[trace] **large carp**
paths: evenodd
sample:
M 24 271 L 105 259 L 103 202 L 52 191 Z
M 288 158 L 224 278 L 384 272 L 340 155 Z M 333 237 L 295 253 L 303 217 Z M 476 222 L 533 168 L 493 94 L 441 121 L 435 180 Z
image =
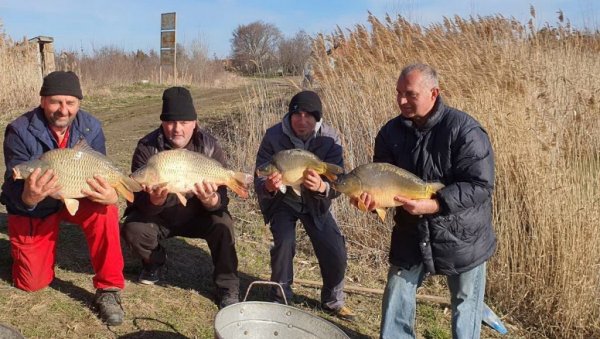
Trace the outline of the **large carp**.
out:
M 86 197 L 80 190 L 85 189 L 92 189 L 87 183 L 87 179 L 93 179 L 94 175 L 98 175 L 104 178 L 121 195 L 127 200 L 132 202 L 134 198 L 133 193 L 141 190 L 141 186 L 122 172 L 103 154 L 93 149 L 82 139 L 72 148 L 54 149 L 44 153 L 39 159 L 32 160 L 16 165 L 13 169 L 13 179 L 27 179 L 36 168 L 41 168 L 43 174 L 47 169 L 52 169 L 58 179 L 57 183 L 61 189 L 57 194 L 64 203 L 69 213 L 74 216 L 79 207 L 79 201 L 76 199 Z
M 282 177 L 282 186 L 280 186 L 280 191 L 285 194 L 286 186 L 290 186 L 300 196 L 300 186 L 302 183 L 305 170 L 309 169 L 313 169 L 319 174 L 324 176 L 331 181 L 336 180 L 338 175 L 343 173 L 343 169 L 337 165 L 324 162 L 311 152 L 300 149 L 291 149 L 278 152 L 272 157 L 271 161 L 258 167 L 257 172 L 257 176 L 267 176 L 275 172 L 281 173 Z
M 163 151 L 151 156 L 145 166 L 140 168 L 130 175 L 134 180 L 143 185 L 154 187 L 166 187 L 169 193 L 175 193 L 183 206 L 187 205 L 187 200 L 186 195 L 194 192 L 194 184 L 204 181 L 227 186 L 238 195 L 243 198 L 248 198 L 248 190 L 247 186 L 252 182 L 252 176 L 248 174 L 227 169 L 220 163 L 216 160 L 199 153 L 183 149 L 177 149 Z
M 445 186 L 440 183 L 427 183 L 415 175 L 403 169 L 388 163 L 369 163 L 357 167 L 347 174 L 341 177 L 333 184 L 333 188 L 338 191 L 347 195 L 352 198 L 357 198 L 364 192 L 371 194 L 375 203 L 375 210 L 383 222 L 385 220 L 386 212 L 383 208 L 399 206 L 402 204 L 394 200 L 394 196 L 401 196 L 412 199 L 430 199 L 440 189 Z M 367 211 L 367 207 L 359 201 L 359 209 L 363 211 Z

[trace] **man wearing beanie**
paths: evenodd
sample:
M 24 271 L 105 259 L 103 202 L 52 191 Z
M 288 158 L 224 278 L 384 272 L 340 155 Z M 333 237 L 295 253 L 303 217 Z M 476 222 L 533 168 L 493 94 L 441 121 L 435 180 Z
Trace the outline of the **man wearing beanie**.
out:
M 182 206 L 175 194 L 171 194 L 164 188 L 144 187 L 144 191 L 135 193 L 134 202 L 126 209 L 122 232 L 124 239 L 142 259 L 142 270 L 139 276 L 140 284 L 154 284 L 159 281 L 161 269 L 167 261 L 166 249 L 160 244 L 161 240 L 177 236 L 206 239 L 210 249 L 214 268 L 213 280 L 217 288 L 215 301 L 220 308 L 239 302 L 239 281 L 237 268 L 238 262 L 235 245 L 233 221 L 228 210 L 228 199 L 226 187 L 207 182 L 200 182 L 195 185 L 197 191 L 196 198 L 188 200 L 186 206 Z M 185 149 L 208 156 L 226 165 L 225 154 L 215 137 L 199 127 L 196 113 L 190 92 L 182 87 L 172 87 L 164 91 L 160 127 L 140 139 L 133 155 L 131 170 L 134 172 L 145 165 L 151 156 L 161 151 L 173 149 Z
M 295 254 L 295 230 L 297 219 L 301 221 L 311 241 L 318 260 L 323 281 L 321 300 L 323 310 L 346 320 L 353 320 L 355 316 L 352 310 L 344 304 L 344 295 L 343 291 L 347 257 L 344 238 L 331 211 L 331 200 L 340 195 L 331 188 L 324 177 L 319 176 L 314 170 L 309 169 L 304 174 L 304 179 L 300 197 L 291 189 L 281 192 L 282 179 L 281 174 L 275 173 L 267 177 L 255 177 L 254 184 L 265 223 L 269 224 L 275 244 L 271 249 L 271 280 L 282 285 L 287 300 L 292 300 L 293 266 L 293 258 Z M 302 149 L 312 152 L 323 161 L 343 167 L 343 151 L 337 131 L 322 121 L 322 105 L 319 96 L 314 91 L 302 91 L 293 96 L 289 104 L 289 109 L 280 122 L 267 130 L 262 140 L 256 159 L 256 170 L 272 160 L 272 156 L 281 151 L 291 149 Z M 273 289 L 273 297 L 275 302 L 283 302 L 283 297 L 278 289 Z
M 25 291 L 37 291 L 49 285 L 54 277 L 55 248 L 61 220 L 80 225 L 86 237 L 95 274 L 93 284 L 96 289 L 94 303 L 103 321 L 110 325 L 121 325 L 124 317 L 119 291 L 124 288 L 123 265 L 118 223 L 119 213 L 117 205 L 118 197 L 116 191 L 101 177 L 91 178 L 88 182 L 92 190 L 84 191 L 88 198 L 82 198 L 77 212 L 73 217 L 68 213 L 61 200 L 55 199 L 55 195 L 60 189 L 57 184 L 57 177 L 51 170 L 43 171 L 38 168 L 25 180 L 12 180 L 12 170 L 18 164 L 38 158 L 45 152 L 59 148 L 71 148 L 82 138 L 96 151 L 106 154 L 104 134 L 99 121 L 88 113 L 80 109 L 80 101 L 83 97 L 78 77 L 74 72 L 55 71 L 44 77 L 40 93 L 40 106 L 22 115 L 10 123 L 5 129 L 4 154 L 6 169 L 0 200 L 6 207 L 8 214 L 8 227 L 13 261 L 12 274 L 14 286 Z

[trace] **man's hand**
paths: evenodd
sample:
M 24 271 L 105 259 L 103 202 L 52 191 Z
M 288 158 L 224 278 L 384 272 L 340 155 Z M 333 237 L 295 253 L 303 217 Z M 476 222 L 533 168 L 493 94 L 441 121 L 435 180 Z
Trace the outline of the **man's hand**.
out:
M 87 182 L 91 189 L 92 190 L 84 189 L 80 190 L 86 197 L 92 201 L 105 205 L 110 205 L 118 203 L 118 195 L 116 191 L 104 178 L 99 175 L 95 175 L 93 179 L 88 179 Z
M 208 209 L 213 209 L 217 207 L 220 202 L 219 194 L 217 192 L 218 186 L 214 183 L 207 182 L 203 180 L 201 183 L 195 183 L 194 185 L 196 197 L 200 200 L 204 207 Z
M 281 173 L 277 172 L 274 172 L 267 177 L 265 183 L 265 189 L 269 192 L 273 192 L 278 191 L 282 184 L 282 177 Z
M 358 197 L 356 197 L 350 198 L 350 203 L 354 206 L 361 210 L 366 211 L 373 211 L 376 205 L 375 201 L 373 197 L 370 193 L 364 192 Z
M 166 186 L 150 186 L 142 185 L 142 190 L 149 194 L 150 201 L 153 205 L 158 206 L 163 206 L 166 201 L 169 192 Z
M 401 203 L 403 208 L 410 214 L 415 215 L 433 214 L 439 212 L 439 202 L 435 199 L 421 199 L 415 200 L 401 196 L 397 196 L 393 198 L 397 202 Z
M 306 169 L 303 174 L 304 178 L 303 184 L 308 190 L 316 192 L 325 193 L 327 186 L 324 182 L 320 176 L 315 170 L 311 169 Z
M 59 192 L 61 188 L 58 184 L 58 178 L 51 169 L 47 170 L 44 174 L 40 176 L 41 172 L 41 168 L 36 168 L 25 181 L 24 188 L 21 198 L 25 205 L 31 207 L 36 205 L 48 196 L 54 196 Z

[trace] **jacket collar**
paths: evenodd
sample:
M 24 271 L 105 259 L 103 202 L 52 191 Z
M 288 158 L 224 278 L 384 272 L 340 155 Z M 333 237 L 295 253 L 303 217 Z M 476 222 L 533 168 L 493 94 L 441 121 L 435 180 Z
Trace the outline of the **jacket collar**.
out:
M 446 113 L 446 107 L 444 103 L 441 95 L 438 95 L 436 101 L 424 126 L 418 127 L 409 119 L 402 117 L 401 118 L 402 123 L 407 127 L 414 129 L 420 132 L 425 132 L 429 130 L 439 123 L 442 120 Z

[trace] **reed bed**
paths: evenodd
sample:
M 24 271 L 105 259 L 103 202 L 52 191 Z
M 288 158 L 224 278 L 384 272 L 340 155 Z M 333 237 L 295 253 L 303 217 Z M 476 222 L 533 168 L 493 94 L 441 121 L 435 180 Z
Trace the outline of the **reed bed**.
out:
M 379 128 L 399 112 L 395 99 L 395 83 L 402 67 L 415 62 L 429 63 L 439 71 L 443 97 L 449 104 L 473 115 L 487 130 L 494 146 L 497 178 L 494 200 L 494 221 L 498 239 L 498 249 L 489 266 L 487 297 L 508 322 L 517 324 L 534 337 L 565 338 L 600 337 L 600 233 L 597 229 L 600 219 L 600 179 L 598 175 L 600 168 L 600 77 L 600 36 L 599 32 L 577 31 L 560 21 L 556 27 L 534 28 L 533 19 L 528 26 L 499 15 L 464 19 L 456 17 L 425 27 L 410 22 L 401 17 L 380 19 L 369 16 L 369 27 L 357 26 L 347 31 L 340 30 L 316 40 L 313 52 L 316 85 L 325 105 L 324 119 L 341 131 L 347 170 L 371 161 L 374 140 Z M 343 197 L 337 200 L 335 211 L 348 241 L 350 257 L 366 267 L 375 267 L 384 273 L 392 223 L 381 223 L 372 216 L 358 213 Z M 244 111 L 239 118 L 240 129 L 233 141 L 243 145 L 234 156 L 242 167 L 253 163 L 256 149 L 266 128 L 281 119 L 293 91 L 274 98 L 266 85 L 248 94 Z
M 15 114 L 20 108 L 32 106 L 39 102 L 39 97 L 38 93 L 41 86 L 42 80 L 38 57 L 38 45 L 24 40 L 16 43 L 4 35 L 0 22 L 0 75 L 0 105 L 3 109 L 0 116 L 0 120 L 5 121 Z

